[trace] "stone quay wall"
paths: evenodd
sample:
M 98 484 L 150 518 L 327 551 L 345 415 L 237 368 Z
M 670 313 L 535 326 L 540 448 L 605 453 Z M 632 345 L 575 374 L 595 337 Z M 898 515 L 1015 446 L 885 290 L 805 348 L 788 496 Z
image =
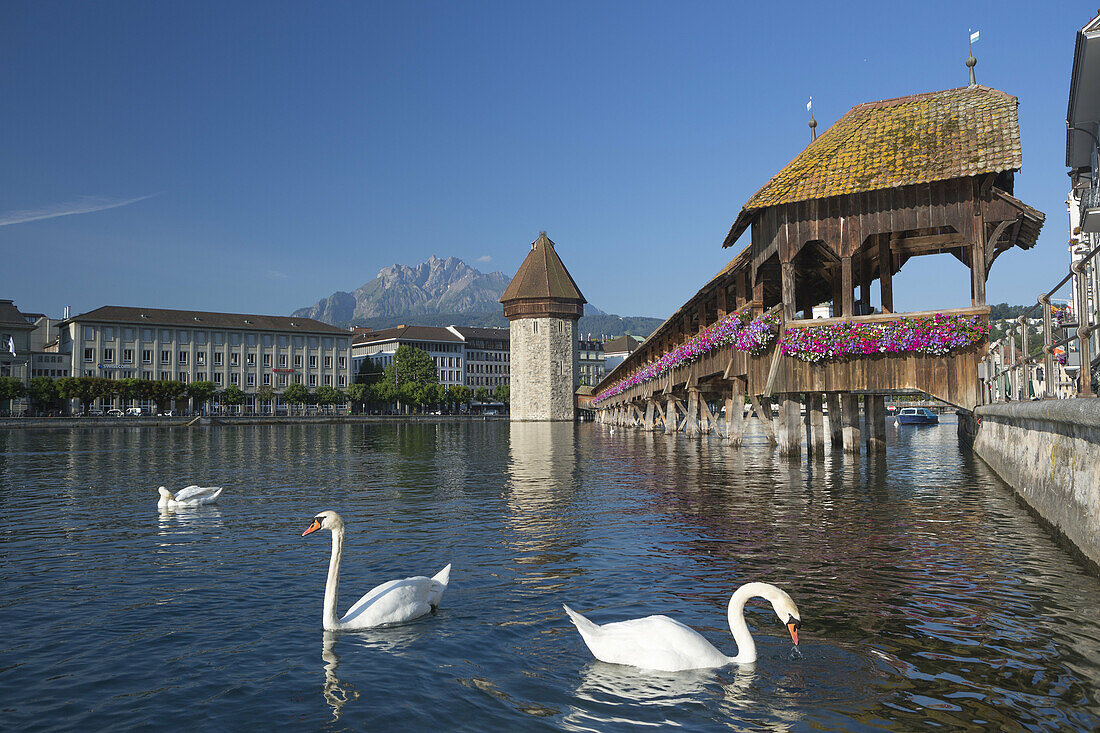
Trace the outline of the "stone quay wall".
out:
M 575 386 L 579 369 L 576 324 L 576 320 L 550 317 L 515 319 L 510 324 L 510 411 L 512 421 L 573 421 L 575 417 Z
M 1095 570 L 1100 567 L 1100 398 L 1067 400 L 1050 400 L 989 405 L 979 407 L 974 411 L 975 432 L 973 439 L 974 451 L 1046 522 L 1086 558 Z

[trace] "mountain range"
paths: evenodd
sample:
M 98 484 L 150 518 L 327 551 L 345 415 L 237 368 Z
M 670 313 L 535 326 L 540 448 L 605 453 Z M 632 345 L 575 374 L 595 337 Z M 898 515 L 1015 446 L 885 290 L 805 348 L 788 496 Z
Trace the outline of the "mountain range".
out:
M 508 327 L 499 300 L 512 277 L 500 272 L 483 273 L 455 257 L 441 258 L 433 256 L 426 261 L 414 266 L 397 264 L 381 269 L 376 277 L 352 292 L 338 291 L 310 306 L 293 311 L 292 316 L 311 318 L 340 327 L 361 326 L 380 329 L 404 323 L 437 326 L 453 325 L 491 327 Z M 629 333 L 636 336 L 647 336 L 661 323 L 660 319 L 641 317 L 622 317 L 606 313 L 590 304 L 585 304 L 585 314 L 577 326 L 581 334 L 610 338 Z

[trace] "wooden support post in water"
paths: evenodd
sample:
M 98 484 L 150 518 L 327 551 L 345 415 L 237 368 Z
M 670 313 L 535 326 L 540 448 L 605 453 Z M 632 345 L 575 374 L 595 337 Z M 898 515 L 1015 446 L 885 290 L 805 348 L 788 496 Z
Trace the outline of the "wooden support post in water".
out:
M 823 411 L 822 406 L 823 398 L 821 393 L 808 393 L 806 397 L 807 437 L 807 448 L 809 453 L 818 456 L 824 455 L 824 444 L 825 444 Z
M 770 443 L 776 444 L 776 437 L 773 422 L 770 396 L 766 397 L 762 400 L 754 395 L 750 397 L 750 402 L 756 415 L 761 422 Z
M 867 395 L 865 399 L 865 409 L 868 453 L 884 452 L 886 448 L 885 426 L 886 416 L 884 397 L 880 395 Z
M 706 395 L 701 393 L 699 405 L 700 409 L 700 431 L 704 434 L 709 434 L 713 429 L 716 421 L 714 416 L 710 409 Z
M 801 428 L 800 401 L 798 393 L 786 393 L 778 395 L 779 407 L 779 421 L 777 433 L 777 442 L 779 453 L 783 455 L 798 455 L 801 451 Z
M 654 429 L 655 400 L 651 398 L 646 398 L 646 408 L 643 423 L 643 430 L 651 433 Z
M 861 453 L 860 438 L 859 403 L 857 395 L 845 393 L 841 395 L 841 419 L 843 448 L 846 453 Z
M 744 384 L 741 379 L 735 377 L 732 381 L 732 398 L 726 400 L 726 412 L 727 440 L 731 445 L 740 446 L 742 442 L 744 429 Z
M 673 433 L 679 431 L 678 417 L 675 397 L 670 394 L 666 398 L 666 403 L 664 415 L 665 427 L 666 433 Z
M 684 425 L 684 432 L 687 437 L 692 438 L 699 436 L 699 430 L 698 419 L 700 394 L 698 388 L 692 387 L 688 389 L 688 399 Z
M 838 450 L 842 447 L 842 412 L 840 395 L 836 393 L 827 393 L 826 400 L 829 416 L 829 426 L 831 449 Z

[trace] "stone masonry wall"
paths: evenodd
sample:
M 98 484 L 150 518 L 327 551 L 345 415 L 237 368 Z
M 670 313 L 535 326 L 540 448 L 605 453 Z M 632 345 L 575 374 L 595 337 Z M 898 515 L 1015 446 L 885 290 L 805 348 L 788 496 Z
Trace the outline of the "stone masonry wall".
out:
M 1048 400 L 979 406 L 974 413 L 980 423 L 974 441 L 974 451 L 1043 518 L 1094 564 L 1100 567 L 1100 399 Z
M 579 365 L 576 332 L 576 321 L 570 319 L 550 318 L 532 318 L 512 320 L 510 327 L 510 405 L 511 419 L 515 421 L 571 421 L 575 419 L 574 395 Z

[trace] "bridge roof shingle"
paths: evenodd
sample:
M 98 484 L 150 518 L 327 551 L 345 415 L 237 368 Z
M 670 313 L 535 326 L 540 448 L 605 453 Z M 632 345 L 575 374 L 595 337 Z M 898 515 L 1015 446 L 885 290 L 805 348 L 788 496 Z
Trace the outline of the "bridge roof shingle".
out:
M 777 205 L 1019 169 L 1022 161 L 1016 98 L 993 88 L 978 85 L 858 104 L 788 163 L 746 202 L 723 245 L 730 247 L 749 225 L 753 211 Z

